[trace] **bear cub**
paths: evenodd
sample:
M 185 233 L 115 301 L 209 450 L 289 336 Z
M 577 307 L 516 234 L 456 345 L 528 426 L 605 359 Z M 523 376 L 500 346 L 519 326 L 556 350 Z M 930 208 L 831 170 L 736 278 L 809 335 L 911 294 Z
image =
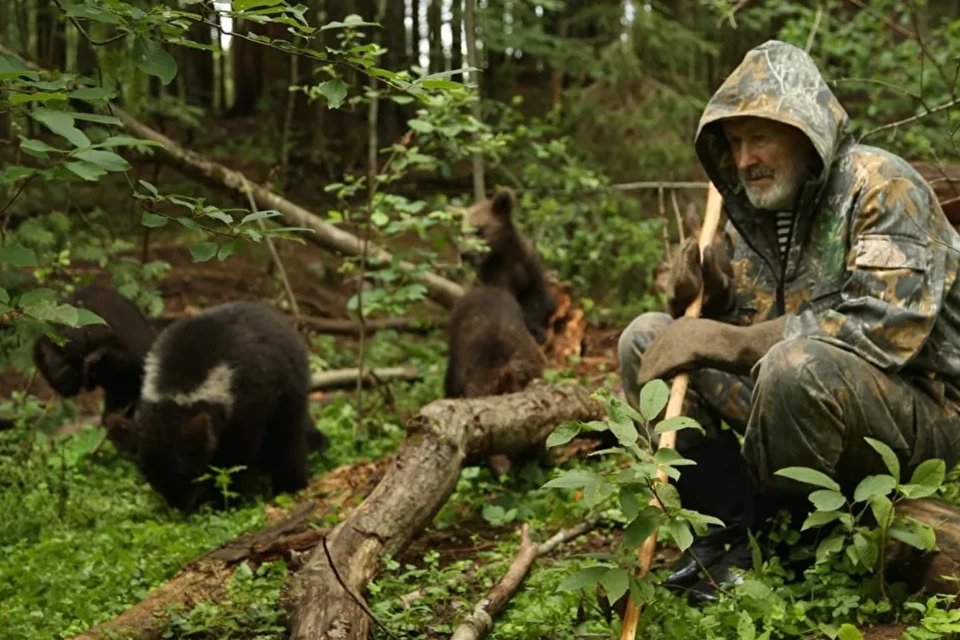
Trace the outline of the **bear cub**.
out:
M 144 359 L 156 336 L 155 329 L 134 303 L 109 287 L 90 285 L 78 289 L 63 300 L 72 306 L 89 310 L 101 317 L 107 324 L 92 324 L 77 328 L 54 323 L 54 328 L 67 341 L 59 346 L 48 336 L 42 336 L 34 343 L 33 358 L 38 371 L 56 393 L 65 398 L 100 387 L 104 392 L 103 420 L 110 414 L 117 413 L 128 417 L 132 416 L 140 394 Z
M 449 398 L 463 397 L 467 398 L 488 396 L 519 392 L 534 379 L 541 377 L 546 363 L 542 352 L 526 326 L 520 304 L 507 290 L 498 287 L 476 286 L 456 302 L 451 312 L 448 328 L 448 361 L 444 384 L 445 396 Z
M 558 303 L 549 288 L 539 254 L 515 224 L 514 215 L 516 196 L 513 190 L 505 188 L 496 192 L 493 197 L 477 202 L 466 210 L 465 221 L 475 230 L 474 235 L 484 240 L 489 247 L 489 251 L 481 252 L 467 250 L 461 251 L 461 259 L 476 270 L 478 283 L 482 285 L 504 288 L 515 297 L 520 306 L 524 323 L 538 344 L 543 344 L 546 340 L 551 318 L 556 310 Z
M 310 380 L 307 347 L 298 332 L 277 312 L 261 304 L 241 301 L 217 305 L 195 316 L 177 321 L 162 331 L 145 359 L 141 400 L 133 421 L 113 421 L 113 430 L 124 430 L 135 442 L 138 467 L 152 487 L 173 507 L 189 513 L 208 501 L 220 504 L 220 495 L 211 481 L 199 483 L 193 481 L 213 467 L 247 466 L 246 471 L 233 475 L 231 488 L 241 493 L 250 487 L 255 471 L 269 475 L 274 493 L 295 492 L 305 487 L 309 479 L 308 450 L 326 450 L 328 439 L 314 427 L 308 411 Z

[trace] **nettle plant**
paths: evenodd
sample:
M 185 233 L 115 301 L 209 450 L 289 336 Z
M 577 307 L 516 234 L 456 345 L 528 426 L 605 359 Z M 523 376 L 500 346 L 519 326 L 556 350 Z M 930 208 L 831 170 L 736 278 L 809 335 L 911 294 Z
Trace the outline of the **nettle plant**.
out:
M 815 508 L 801 526 L 801 531 L 836 523 L 828 536 L 816 548 L 816 564 L 833 566 L 848 574 L 876 574 L 882 578 L 885 558 L 883 551 L 889 540 L 896 540 L 922 551 L 932 551 L 936 545 L 936 534 L 930 526 L 914 518 L 896 512 L 896 506 L 904 500 L 931 497 L 939 491 L 946 475 L 946 465 L 942 459 L 930 459 L 917 466 L 908 483 L 901 483 L 901 469 L 897 456 L 889 446 L 875 439 L 866 437 L 866 441 L 881 457 L 890 474 L 867 475 L 855 488 L 852 499 L 842 493 L 839 484 L 821 472 L 805 467 L 790 467 L 778 470 L 775 474 L 820 488 L 809 494 L 809 499 Z M 868 526 L 870 514 L 876 526 Z
M 649 433 L 661 434 L 688 428 L 704 429 L 691 417 L 678 416 L 656 421 L 669 399 L 669 387 L 661 380 L 653 380 L 640 389 L 639 412 L 605 390 L 598 390 L 593 397 L 603 402 L 608 420 L 585 422 L 575 421 L 562 424 L 547 438 L 546 447 L 555 447 L 567 443 L 583 431 L 612 432 L 619 445 L 589 455 L 619 454 L 621 461 L 612 472 L 604 473 L 583 469 L 569 470 L 544 484 L 544 488 L 581 490 L 585 508 L 604 512 L 623 523 L 623 546 L 618 553 L 590 555 L 604 564 L 585 568 L 567 577 L 562 587 L 567 590 L 590 588 L 600 583 L 612 603 L 629 591 L 638 603 L 651 602 L 654 592 L 652 573 L 636 578 L 637 550 L 647 537 L 657 531 L 659 541 L 671 541 L 684 552 L 692 544 L 695 532 L 700 536 L 710 524 L 724 526 L 722 520 L 682 507 L 676 487 L 659 479 L 660 471 L 675 482 L 681 475 L 677 467 L 695 464 L 671 448 L 662 448 L 654 452 Z

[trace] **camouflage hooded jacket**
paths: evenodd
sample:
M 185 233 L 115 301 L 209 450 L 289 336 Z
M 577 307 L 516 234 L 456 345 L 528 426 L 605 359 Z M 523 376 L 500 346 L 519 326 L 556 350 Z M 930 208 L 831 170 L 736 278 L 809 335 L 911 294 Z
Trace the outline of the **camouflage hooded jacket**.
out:
M 960 294 L 957 283 L 960 234 L 950 225 L 929 185 L 905 160 L 882 149 L 855 143 L 847 131 L 848 116 L 811 59 L 803 50 L 781 41 L 769 41 L 751 50 L 711 99 L 702 116 L 694 144 L 701 163 L 724 199 L 727 248 L 735 274 L 736 306 L 729 321 L 747 325 L 789 314 L 783 338 L 804 337 L 823 341 L 855 353 L 882 370 L 910 377 L 936 396 L 960 400 Z M 780 257 L 772 213 L 753 210 L 738 180 L 735 164 L 719 123 L 724 118 L 753 115 L 796 126 L 812 141 L 823 168 L 800 189 L 785 260 Z

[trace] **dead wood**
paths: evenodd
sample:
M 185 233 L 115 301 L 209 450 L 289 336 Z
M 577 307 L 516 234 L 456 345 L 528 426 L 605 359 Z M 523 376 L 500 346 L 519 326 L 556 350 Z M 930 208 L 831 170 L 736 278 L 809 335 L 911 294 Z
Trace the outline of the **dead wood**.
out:
M 886 562 L 890 578 L 903 580 L 912 592 L 924 590 L 928 593 L 960 595 L 960 584 L 957 580 L 960 575 L 960 509 L 943 501 L 934 499 L 919 499 L 906 501 L 897 505 L 897 512 L 929 525 L 936 533 L 937 552 L 925 553 L 898 541 L 891 541 L 886 550 Z
M 161 638 L 164 624 L 162 613 L 168 605 L 177 604 L 191 605 L 201 601 L 219 601 L 225 594 L 225 586 L 238 564 L 245 561 L 255 565 L 316 546 L 323 532 L 310 528 L 324 514 L 351 502 L 355 496 L 367 493 L 378 479 L 384 463 L 380 461 L 341 467 L 317 479 L 306 491 L 310 494 L 320 494 L 325 497 L 300 504 L 287 513 L 278 510 L 273 519 L 280 519 L 269 527 L 237 538 L 187 564 L 169 581 L 153 590 L 147 598 L 112 620 L 97 626 L 78 636 L 73 640 L 105 640 L 115 635 L 126 639 L 151 640 Z
M 524 523 L 521 530 L 521 545 L 514 560 L 505 575 L 477 605 L 472 613 L 462 621 L 451 637 L 452 640 L 480 640 L 492 629 L 493 619 L 503 608 L 516 591 L 538 557 L 549 553 L 562 543 L 583 534 L 596 526 L 599 518 L 593 517 L 572 528 L 560 531 L 543 544 L 538 545 L 530 540 L 528 524 Z
M 362 375 L 360 368 L 349 368 L 318 372 L 313 374 L 311 380 L 311 390 L 325 390 L 355 385 L 358 379 L 362 377 L 365 384 L 370 385 L 377 385 L 392 381 L 413 381 L 421 379 L 422 375 L 413 367 L 374 368 L 364 368 Z
M 169 138 L 154 130 L 116 106 L 110 106 L 113 113 L 133 135 L 159 143 L 161 147 L 156 148 L 157 158 L 185 174 L 212 186 L 230 191 L 244 198 L 247 193 L 245 186 L 249 187 L 250 196 L 261 208 L 279 211 L 287 225 L 308 228 L 314 233 L 306 234 L 305 238 L 331 251 L 347 255 L 358 256 L 364 253 L 364 243 L 357 237 L 333 225 L 327 223 L 313 213 L 257 184 L 249 181 L 242 173 L 228 168 L 196 152 L 185 149 Z M 449 308 L 463 293 L 462 287 L 457 283 L 430 272 L 422 274 L 422 281 L 431 298 Z M 370 258 L 388 263 L 393 260 L 393 256 L 382 248 L 371 243 L 365 252 Z M 397 266 L 406 271 L 414 270 L 414 265 L 402 260 Z
M 522 392 L 489 398 L 438 400 L 422 408 L 408 426 L 408 435 L 382 481 L 358 508 L 328 535 L 330 553 L 349 590 L 358 597 L 365 585 L 379 572 L 384 554 L 397 555 L 429 523 L 454 491 L 463 464 L 484 459 L 495 453 L 516 453 L 541 444 L 557 425 L 570 420 L 588 421 L 602 416 L 602 404 L 590 398 L 592 391 L 579 385 L 534 383 Z M 289 613 L 290 640 L 317 640 L 331 637 L 365 639 L 371 622 L 337 580 L 324 554 L 314 550 L 304 568 L 287 581 L 280 602 Z
M 557 307 L 550 319 L 544 351 L 548 359 L 562 366 L 566 365 L 569 357 L 582 355 L 582 350 L 586 326 L 586 319 L 582 309 L 575 307 L 571 296 L 560 283 L 550 282 L 549 286 L 557 301 Z

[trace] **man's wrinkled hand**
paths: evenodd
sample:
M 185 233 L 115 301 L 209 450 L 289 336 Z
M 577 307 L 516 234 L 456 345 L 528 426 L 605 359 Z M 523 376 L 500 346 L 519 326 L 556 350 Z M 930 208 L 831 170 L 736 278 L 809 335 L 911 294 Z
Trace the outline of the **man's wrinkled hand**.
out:
M 731 325 L 708 319 L 682 317 L 664 327 L 642 355 L 637 381 L 641 386 L 654 379 L 668 379 L 678 374 L 704 368 L 711 368 L 739 375 L 747 375 L 755 364 L 781 338 L 787 317 L 783 316 L 778 319 L 746 327 Z

